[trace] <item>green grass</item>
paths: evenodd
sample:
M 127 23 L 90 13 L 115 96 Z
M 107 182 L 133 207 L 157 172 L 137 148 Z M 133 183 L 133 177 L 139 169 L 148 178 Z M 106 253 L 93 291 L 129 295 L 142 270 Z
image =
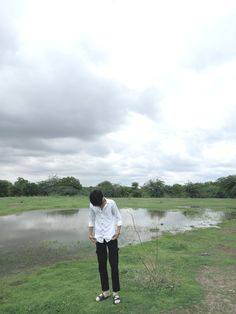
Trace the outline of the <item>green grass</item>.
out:
M 84 208 L 88 207 L 88 198 L 84 197 L 73 197 L 51 196 L 46 197 L 12 197 L 0 198 L 0 215 L 8 215 L 24 211 L 36 210 L 41 209 L 67 209 L 80 208 Z
M 142 245 L 128 246 L 120 249 L 121 296 L 123 301 L 115 307 L 110 299 L 99 304 L 95 303 L 95 298 L 100 289 L 95 250 L 94 246 L 90 244 L 86 249 L 82 258 L 73 256 L 64 262 L 56 263 L 52 260 L 50 266 L 35 269 L 28 267 L 23 273 L 1 277 L 0 283 L 0 314 L 7 314 L 46 314 L 67 313 L 74 314 L 101 313 L 105 314 L 116 313 L 132 314 L 147 313 L 208 313 L 201 302 L 205 297 L 205 291 L 198 279 L 198 274 L 203 267 L 215 267 L 223 273 L 229 271 L 236 270 L 236 219 L 231 219 L 220 224 L 220 228 L 200 229 L 175 235 L 171 234 L 164 234 L 157 240 L 153 240 Z M 181 209 L 193 212 L 203 207 L 230 212 L 231 208 L 235 210 L 235 200 L 225 199 L 131 199 L 117 199 L 118 206 L 122 208 L 148 208 L 154 210 Z M 86 197 L 41 197 L 25 198 L 0 198 L 0 211 L 2 215 L 27 210 L 55 208 L 82 208 L 88 206 L 88 201 Z M 60 247 L 55 247 L 55 252 L 60 253 Z M 49 244 L 45 243 L 45 253 Z M 66 247 L 62 253 L 66 255 Z M 5 263 L 11 262 L 6 259 Z
M 188 211 L 192 209 L 203 208 L 210 208 L 216 210 L 229 209 L 236 208 L 236 199 L 215 199 L 181 198 L 114 198 L 116 201 L 119 208 L 143 208 L 160 210 L 179 209 L 187 207 Z M 24 211 L 43 209 L 64 209 L 87 208 L 89 203 L 88 198 L 84 196 L 74 197 L 49 196 L 47 197 L 14 197 L 0 198 L 0 215 L 8 215 Z
M 196 274 L 202 266 L 216 266 L 224 269 L 228 266 L 236 266 L 235 256 L 225 255 L 221 248 L 227 245 L 236 251 L 236 234 L 229 231 L 235 229 L 235 220 L 221 224 L 220 230 L 215 228 L 196 230 L 176 235 L 167 234 L 158 239 L 157 274 L 157 281 L 152 283 L 143 263 L 149 266 L 155 257 L 156 240 L 145 243 L 143 247 L 139 245 L 120 249 L 120 269 L 122 289 L 122 303 L 117 306 L 113 305 L 111 299 L 99 304 L 95 302 L 96 295 L 99 291 L 99 282 L 95 255 L 84 260 L 63 262 L 44 268 L 30 274 L 20 275 L 2 278 L 0 290 L 0 313 L 15 313 L 19 314 L 28 313 L 46 313 L 50 314 L 57 313 L 126 313 L 181 313 L 183 309 L 197 308 L 204 294 L 204 289 L 196 279 Z M 201 255 L 206 251 L 208 255 Z

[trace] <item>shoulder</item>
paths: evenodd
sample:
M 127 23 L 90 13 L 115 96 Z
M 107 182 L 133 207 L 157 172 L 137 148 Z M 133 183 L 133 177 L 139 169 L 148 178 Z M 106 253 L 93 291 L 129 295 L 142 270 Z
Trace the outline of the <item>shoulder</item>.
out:
M 95 206 L 91 203 L 89 205 L 89 209 L 94 211 L 95 210 Z
M 107 204 L 112 205 L 116 204 L 114 200 L 106 198 Z
M 107 199 L 107 203 L 108 207 L 112 209 L 112 210 L 115 209 L 116 211 L 117 207 L 116 202 L 115 201 L 111 199 Z

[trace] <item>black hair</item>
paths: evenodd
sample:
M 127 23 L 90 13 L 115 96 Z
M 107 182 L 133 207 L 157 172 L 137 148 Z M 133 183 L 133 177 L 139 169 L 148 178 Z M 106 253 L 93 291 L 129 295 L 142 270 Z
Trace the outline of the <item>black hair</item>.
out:
M 98 206 L 100 207 L 102 204 L 103 198 L 104 196 L 101 190 L 93 190 L 90 194 L 89 196 L 90 202 L 93 204 L 91 205 Z

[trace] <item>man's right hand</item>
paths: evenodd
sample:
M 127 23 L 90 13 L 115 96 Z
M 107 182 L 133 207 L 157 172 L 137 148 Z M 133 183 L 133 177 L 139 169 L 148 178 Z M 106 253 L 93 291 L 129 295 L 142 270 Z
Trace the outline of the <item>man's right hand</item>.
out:
M 95 237 L 93 235 L 89 235 L 89 238 L 92 243 L 96 243 L 97 242 Z

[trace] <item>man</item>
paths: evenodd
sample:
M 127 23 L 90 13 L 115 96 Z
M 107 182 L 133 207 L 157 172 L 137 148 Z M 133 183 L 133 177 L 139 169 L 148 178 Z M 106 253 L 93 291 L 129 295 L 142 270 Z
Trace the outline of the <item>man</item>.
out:
M 103 292 L 96 297 L 96 301 L 99 302 L 105 300 L 111 296 L 109 288 L 109 281 L 107 267 L 107 259 L 108 257 L 111 268 L 111 272 L 113 295 L 113 304 L 120 304 L 120 299 L 119 295 L 120 287 L 118 263 L 119 262 L 118 245 L 118 239 L 120 235 L 122 221 L 120 212 L 114 200 L 105 198 L 101 190 L 95 190 L 90 193 L 89 222 L 89 239 L 96 244 L 96 250 L 102 291 Z

